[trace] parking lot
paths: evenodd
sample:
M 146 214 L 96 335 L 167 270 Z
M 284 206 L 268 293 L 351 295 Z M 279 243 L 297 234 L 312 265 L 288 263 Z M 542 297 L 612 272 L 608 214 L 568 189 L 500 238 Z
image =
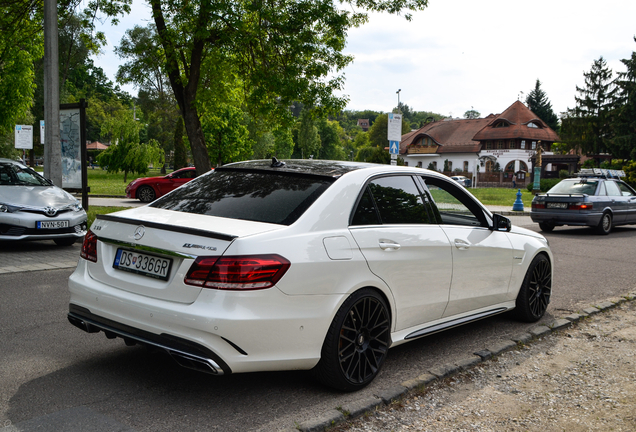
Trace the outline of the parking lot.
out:
M 103 334 L 86 334 L 71 326 L 66 319 L 68 300 L 66 281 L 79 257 L 79 244 L 66 248 L 57 247 L 51 242 L 0 244 L 0 268 L 11 260 L 12 271 L 0 274 L 0 290 L 4 299 L 0 306 L 1 337 L 0 344 L 0 425 L 7 426 L 7 432 L 36 430 L 149 431 L 242 430 L 289 430 L 336 408 L 379 395 L 398 384 L 454 359 L 464 357 L 534 327 L 514 321 L 503 315 L 438 334 L 392 349 L 379 378 L 361 392 L 344 394 L 319 386 L 307 371 L 243 374 L 213 377 L 178 367 L 169 357 L 138 347 L 127 347 L 119 340 L 107 340 Z M 555 257 L 555 273 L 552 302 L 542 323 L 547 323 L 595 303 L 630 292 L 636 279 L 633 257 L 635 250 L 636 226 L 618 227 L 610 236 L 596 236 L 588 228 L 562 228 L 547 235 Z M 526 216 L 513 216 L 513 223 L 539 230 Z M 35 270 L 37 266 L 51 266 L 55 269 Z

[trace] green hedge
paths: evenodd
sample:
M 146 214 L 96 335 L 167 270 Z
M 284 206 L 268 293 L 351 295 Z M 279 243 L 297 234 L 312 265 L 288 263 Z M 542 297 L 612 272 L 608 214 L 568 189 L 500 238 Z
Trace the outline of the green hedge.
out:
M 557 178 L 556 178 L 554 179 L 541 179 L 540 182 L 540 191 L 542 192 L 546 192 L 562 180 Z M 527 185 L 527 187 L 528 191 L 532 192 L 533 190 L 533 184 L 532 182 Z

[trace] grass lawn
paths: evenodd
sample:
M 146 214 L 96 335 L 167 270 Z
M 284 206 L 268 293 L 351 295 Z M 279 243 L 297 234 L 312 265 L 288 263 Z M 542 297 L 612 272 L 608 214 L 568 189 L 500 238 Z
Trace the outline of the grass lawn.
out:
M 137 178 L 144 177 L 152 177 L 161 176 L 160 169 L 152 169 L 146 174 L 140 175 L 129 173 L 125 183 L 123 172 L 113 173 L 109 173 L 105 170 L 96 167 L 95 169 L 88 169 L 87 174 L 88 186 L 90 187 L 90 191 L 89 195 L 106 195 L 125 196 L 125 189 L 128 183 Z M 167 173 L 171 172 L 169 169 Z
M 111 207 L 93 206 L 89 206 L 89 210 L 87 211 L 88 223 L 88 227 L 90 227 L 98 214 L 105 214 L 114 212 L 122 210 L 130 209 L 130 207 Z
M 516 199 L 517 190 L 521 188 L 522 197 L 522 201 L 524 205 L 524 210 L 529 210 L 534 195 L 524 187 L 515 189 L 509 188 L 468 188 L 469 191 L 481 202 L 485 205 L 509 206 L 512 207 Z

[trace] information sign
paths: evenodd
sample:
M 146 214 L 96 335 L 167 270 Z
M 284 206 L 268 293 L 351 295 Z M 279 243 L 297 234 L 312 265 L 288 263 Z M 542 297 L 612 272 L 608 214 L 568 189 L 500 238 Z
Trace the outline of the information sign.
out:
M 388 129 L 387 127 L 388 134 L 388 141 L 395 141 L 400 142 L 402 134 L 402 115 L 400 114 L 388 113 Z
M 15 149 L 33 149 L 33 127 L 30 125 L 15 125 Z

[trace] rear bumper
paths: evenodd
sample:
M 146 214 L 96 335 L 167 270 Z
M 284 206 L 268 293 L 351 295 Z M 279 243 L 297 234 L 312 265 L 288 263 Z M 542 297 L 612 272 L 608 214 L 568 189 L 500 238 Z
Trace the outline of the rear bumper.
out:
M 551 212 L 531 211 L 530 215 L 533 222 L 538 223 L 549 223 L 555 225 L 590 226 L 597 226 L 601 219 L 603 213 L 575 213 L 571 211 L 557 212 L 549 211 Z
M 157 347 L 167 352 L 183 366 L 218 374 L 301 369 L 310 369 L 317 364 L 326 333 L 336 311 L 346 296 L 341 294 L 333 295 L 286 295 L 276 288 L 244 292 L 204 289 L 193 302 L 187 303 L 158 299 L 112 287 L 91 278 L 85 260 L 80 259 L 76 270 L 69 278 L 70 303 L 68 316 L 71 323 L 85 331 L 92 332 L 104 331 L 108 337 L 117 336 L 129 341 Z
M 182 366 L 200 371 L 217 375 L 228 374 L 232 372 L 229 366 L 224 362 L 213 352 L 201 345 L 167 334 L 156 335 L 130 326 L 126 326 L 111 320 L 95 315 L 85 308 L 70 303 L 68 318 L 69 322 L 88 333 L 103 331 L 109 338 L 114 336 L 123 338 L 127 345 L 133 345 L 137 343 L 161 349 L 166 352 Z

